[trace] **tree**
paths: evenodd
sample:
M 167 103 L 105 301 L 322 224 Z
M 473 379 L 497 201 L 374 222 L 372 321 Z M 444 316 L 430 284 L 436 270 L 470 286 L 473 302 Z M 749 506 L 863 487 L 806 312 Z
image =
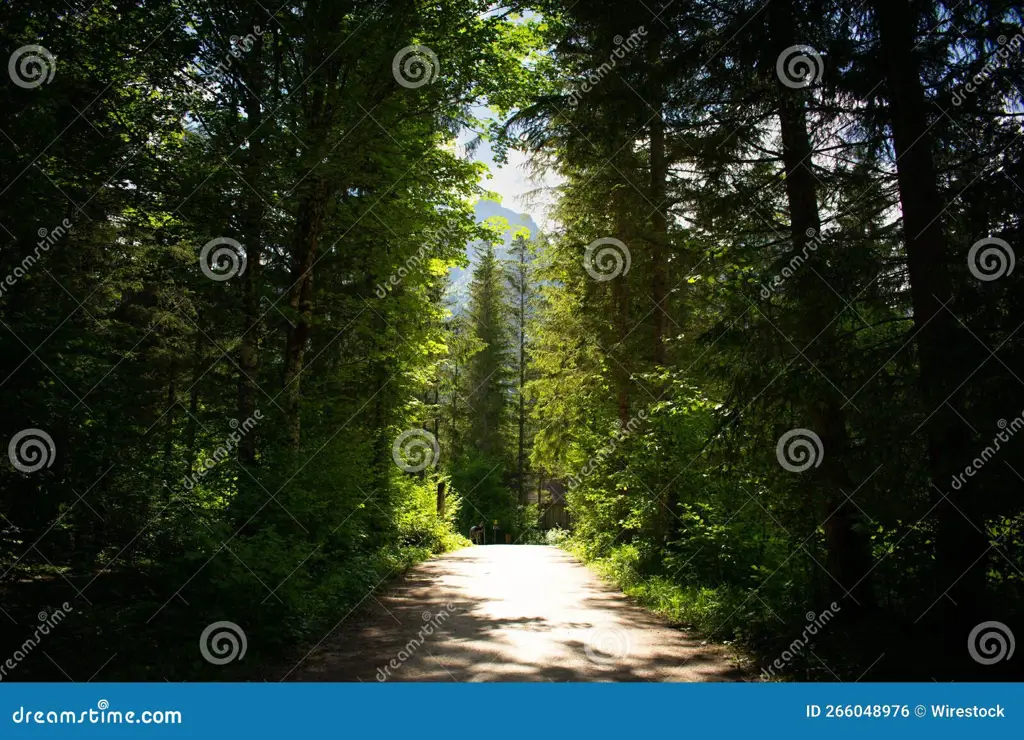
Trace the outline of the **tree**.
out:
M 528 352 L 528 328 L 534 317 L 535 289 L 532 271 L 533 252 L 525 236 L 520 234 L 514 238 L 509 251 L 510 259 L 505 272 L 510 296 L 510 315 L 515 349 L 513 361 L 515 380 L 515 396 L 517 401 L 516 424 L 518 433 L 516 443 L 516 478 L 519 502 L 526 503 L 528 444 L 527 437 L 528 421 L 526 387 L 530 364 Z
M 469 315 L 474 336 L 481 348 L 471 359 L 467 378 L 469 406 L 472 414 L 469 433 L 475 449 L 488 458 L 500 461 L 507 451 L 506 437 L 510 418 L 512 359 L 508 309 L 506 300 L 504 267 L 496 256 L 492 245 L 488 244 L 477 250 L 478 262 L 474 271 L 470 289 Z

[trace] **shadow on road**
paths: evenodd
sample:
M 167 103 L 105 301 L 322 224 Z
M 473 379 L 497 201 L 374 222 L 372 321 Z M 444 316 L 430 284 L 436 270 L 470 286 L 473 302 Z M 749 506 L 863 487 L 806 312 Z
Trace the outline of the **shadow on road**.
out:
M 468 548 L 419 565 L 382 595 L 370 597 L 316 646 L 269 680 L 311 681 L 727 681 L 744 680 L 744 674 L 732 664 L 722 647 L 704 644 L 631 603 L 558 548 L 538 546 L 489 546 Z

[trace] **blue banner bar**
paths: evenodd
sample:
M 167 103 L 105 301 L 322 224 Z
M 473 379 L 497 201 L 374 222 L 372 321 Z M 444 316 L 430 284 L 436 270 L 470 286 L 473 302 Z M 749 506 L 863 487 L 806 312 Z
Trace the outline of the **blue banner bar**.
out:
M 332 737 L 402 738 L 452 734 L 472 738 L 624 738 L 657 731 L 660 737 L 682 737 L 705 733 L 728 739 L 744 733 L 785 733 L 784 738 L 902 737 L 963 738 L 966 733 L 983 733 L 986 738 L 1020 737 L 1024 728 L 1024 684 L 717 684 L 430 684 L 380 685 L 358 684 L 0 684 L 0 738 L 67 737 L 112 738 L 128 737 L 235 738 L 290 738 L 298 732 L 326 732 Z

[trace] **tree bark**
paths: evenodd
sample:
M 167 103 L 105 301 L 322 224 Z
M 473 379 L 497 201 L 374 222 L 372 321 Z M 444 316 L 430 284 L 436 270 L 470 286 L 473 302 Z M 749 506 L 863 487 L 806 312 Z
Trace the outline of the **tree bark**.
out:
M 610 281 L 614 313 L 614 336 L 615 346 L 611 348 L 612 362 L 612 377 L 616 390 L 617 407 L 620 423 L 623 427 L 629 422 L 631 411 L 630 374 L 625 364 L 629 359 L 625 343 L 631 332 L 630 321 L 630 295 L 628 274 L 622 274 Z M 613 197 L 613 203 L 616 231 L 628 246 L 630 236 L 629 217 L 621 192 L 616 192 Z
M 656 101 L 659 109 L 649 125 L 650 149 L 650 198 L 656 208 L 651 216 L 652 297 L 657 309 L 653 313 L 653 360 L 656 366 L 664 366 L 666 362 L 665 337 L 668 306 L 667 302 L 669 289 L 667 256 L 668 240 L 668 218 L 665 206 L 668 167 L 665 151 L 665 131 L 660 98 Z
M 248 204 L 244 215 L 243 236 L 247 263 L 242 278 L 242 306 L 243 324 L 239 355 L 238 419 L 240 423 L 253 416 L 256 406 L 256 387 L 255 376 L 258 371 L 258 351 L 260 311 L 260 289 L 262 246 L 262 227 L 265 205 L 261 196 L 248 189 Z M 256 95 L 262 95 L 262 87 L 254 74 L 248 74 L 246 84 L 248 88 L 245 105 L 248 128 L 248 147 L 245 179 L 252 189 L 260 182 L 263 164 L 264 144 L 261 129 L 262 121 L 262 106 Z M 245 434 L 239 444 L 239 461 L 245 465 L 253 465 L 256 459 L 256 434 Z M 253 64 L 246 66 L 248 70 L 259 70 L 263 41 L 260 35 L 252 52 Z
M 189 390 L 189 412 L 186 427 L 187 468 L 186 475 L 190 475 L 194 471 L 197 451 L 197 419 L 199 399 L 199 384 L 203 374 L 201 363 L 203 358 L 204 339 L 203 332 L 196 330 L 192 362 L 193 369 L 192 374 L 192 380 Z M 202 315 L 198 314 L 196 319 L 197 326 L 202 326 Z
M 848 451 L 848 432 L 842 397 L 827 379 L 826 386 L 816 395 L 818 399 L 804 403 L 805 411 L 821 440 L 823 452 L 819 474 L 820 492 L 814 498 L 824 502 L 825 521 L 826 568 L 831 578 L 828 585 L 834 599 L 843 598 L 849 592 L 862 608 L 873 607 L 875 600 L 871 584 L 871 555 L 869 542 L 855 527 L 860 515 L 854 504 L 846 498 L 856 487 L 846 463 Z M 817 197 L 817 183 L 813 170 L 813 151 L 809 135 L 803 90 L 793 90 L 778 83 L 780 128 L 786 192 L 790 213 L 793 255 L 807 256 L 810 240 L 820 235 L 821 225 Z M 827 286 L 819 286 L 820 278 L 813 274 L 800 276 L 796 285 L 799 337 L 808 360 L 820 369 L 837 351 L 835 336 L 830 327 L 834 317 L 841 310 Z M 791 21 L 784 6 L 771 11 L 771 23 L 778 36 L 789 41 L 793 39 Z M 815 511 L 820 511 L 817 501 L 813 501 Z
M 284 389 L 286 420 L 286 430 L 289 442 L 293 447 L 297 447 L 301 439 L 301 376 L 306 349 L 312 326 L 313 271 L 324 226 L 328 196 L 328 187 L 326 179 L 318 177 L 300 204 L 293 245 L 292 285 L 289 294 L 289 305 L 295 322 L 288 331 L 284 354 Z
M 981 609 L 985 593 L 988 545 L 979 498 L 967 487 L 957 492 L 950 487 L 954 474 L 963 470 L 971 453 L 971 437 L 961 417 L 963 406 L 960 376 L 965 375 L 964 336 L 952 314 L 944 306 L 954 298 L 949 262 L 950 258 L 941 220 L 943 207 L 939 194 L 919 59 L 914 51 L 916 18 L 908 0 L 873 0 L 885 72 L 907 256 L 916 338 L 920 364 L 919 383 L 925 414 L 931 415 L 925 423 L 933 488 L 937 490 L 935 511 L 938 525 L 936 544 L 937 568 L 941 581 L 936 584 L 937 597 L 947 606 L 954 602 L 962 613 Z
M 443 480 L 437 484 L 437 494 L 436 507 L 438 518 L 444 518 L 446 509 L 446 482 Z
M 526 420 L 524 391 L 526 379 L 526 313 L 527 293 L 528 289 L 525 244 L 520 244 L 519 258 L 518 309 L 519 351 L 518 366 L 519 374 L 518 401 L 518 486 L 519 502 L 524 505 L 525 485 L 525 432 Z

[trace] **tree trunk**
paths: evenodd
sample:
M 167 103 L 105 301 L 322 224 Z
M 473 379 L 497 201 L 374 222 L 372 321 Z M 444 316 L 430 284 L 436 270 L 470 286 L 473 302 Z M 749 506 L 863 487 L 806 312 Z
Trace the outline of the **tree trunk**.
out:
M 199 383 L 203 376 L 202 364 L 204 341 L 204 336 L 202 332 L 197 330 L 195 334 L 195 342 L 193 352 L 193 369 L 191 383 L 189 390 L 189 413 L 186 428 L 187 468 L 186 475 L 190 475 L 194 470 L 197 451 L 197 420 L 199 397 Z M 202 326 L 202 314 L 196 316 L 197 326 Z
M 243 324 L 239 355 L 238 422 L 242 423 L 254 414 L 256 407 L 256 387 L 255 376 L 258 370 L 258 354 L 260 307 L 260 288 L 262 245 L 262 224 L 265 207 L 262 198 L 257 194 L 250 191 L 247 209 L 244 218 L 243 236 L 247 262 L 245 271 L 242 277 L 242 306 Z M 248 137 L 249 147 L 245 179 L 249 183 L 259 183 L 262 169 L 263 139 L 259 133 L 262 122 L 262 106 L 254 96 L 258 94 L 256 86 L 245 100 L 249 131 Z M 244 465 L 253 465 L 256 459 L 256 434 L 245 434 L 239 444 L 239 460 Z M 258 41 L 252 54 L 258 62 L 262 41 Z M 258 83 L 249 75 L 249 85 L 254 87 Z
M 527 277 L 525 245 L 520 245 L 519 284 L 519 382 L 518 392 L 519 398 L 518 421 L 518 483 L 519 503 L 524 504 L 526 470 L 525 465 L 525 432 L 526 420 L 524 390 L 526 379 L 526 355 L 525 351 L 526 335 L 526 304 L 528 284 Z
M 163 457 L 163 474 L 166 479 L 172 477 L 173 452 L 174 430 L 174 424 L 176 400 L 176 385 L 172 374 L 168 382 L 166 401 L 167 406 L 166 421 L 166 434 L 164 442 Z
M 625 342 L 631 332 L 629 304 L 630 293 L 627 273 L 610 280 L 615 317 L 614 322 L 614 345 L 609 352 L 612 356 L 611 372 L 616 391 L 618 414 L 621 426 L 625 426 L 629 422 L 631 411 L 630 386 L 630 374 L 626 365 L 629 359 Z M 629 223 L 629 215 L 620 193 L 615 193 L 613 203 L 616 232 L 628 246 L 630 236 Z
M 667 189 L 667 163 L 665 153 L 665 128 L 658 99 L 659 110 L 649 125 L 650 149 L 650 198 L 655 207 L 651 220 L 652 298 L 657 308 L 653 312 L 653 360 L 656 366 L 664 366 L 666 362 L 665 337 L 668 306 L 667 302 L 669 287 L 667 258 L 668 238 L 668 219 L 665 204 Z
M 288 332 L 284 354 L 284 389 L 286 420 L 286 430 L 290 444 L 294 447 L 299 446 L 301 435 L 301 376 L 307 344 L 312 326 L 313 270 L 324 226 L 328 196 L 328 184 L 325 178 L 316 178 L 309 192 L 303 199 L 299 208 L 293 247 L 293 257 L 291 278 L 292 284 L 289 294 L 289 305 L 295 322 Z
M 946 607 L 956 604 L 962 617 L 971 622 L 983 606 L 989 545 L 980 508 L 981 498 L 965 487 L 958 492 L 950 488 L 954 474 L 963 470 L 971 453 L 971 436 L 961 418 L 965 338 L 952 314 L 944 306 L 954 298 L 949 268 L 949 255 L 942 226 L 943 203 L 939 195 L 919 60 L 915 52 L 915 17 L 908 0 L 874 0 L 874 11 L 878 24 L 888 92 L 894 150 L 896 161 L 920 370 L 919 380 L 925 413 L 931 416 L 925 423 L 933 487 L 939 491 L 935 508 L 938 524 L 936 546 L 938 582 L 935 595 Z
M 446 505 L 446 482 L 443 480 L 437 484 L 437 495 L 436 504 L 437 516 L 443 519 L 445 515 Z
M 842 398 L 827 380 L 826 385 L 817 395 L 817 400 L 806 403 L 805 410 L 816 434 L 820 436 L 823 452 L 820 471 L 816 477 L 821 481 L 820 500 L 824 501 L 825 523 L 826 567 L 831 578 L 829 588 L 834 598 L 844 597 L 849 591 L 861 608 L 873 607 L 875 601 L 870 579 L 871 565 L 870 543 L 855 527 L 860 513 L 846 498 L 856 487 L 846 464 L 848 437 Z M 789 204 L 794 255 L 807 255 L 809 240 L 820 234 L 821 226 L 812 158 L 813 152 L 809 136 L 803 93 L 778 84 L 780 128 L 787 200 Z M 836 352 L 835 334 L 829 327 L 839 309 L 832 294 L 822 294 L 829 289 L 813 274 L 798 276 L 797 290 L 800 342 L 805 345 L 804 354 L 818 367 L 826 366 Z M 772 11 L 773 29 L 783 38 L 792 39 L 791 19 L 783 15 L 784 7 Z M 815 500 L 813 510 L 820 511 Z

